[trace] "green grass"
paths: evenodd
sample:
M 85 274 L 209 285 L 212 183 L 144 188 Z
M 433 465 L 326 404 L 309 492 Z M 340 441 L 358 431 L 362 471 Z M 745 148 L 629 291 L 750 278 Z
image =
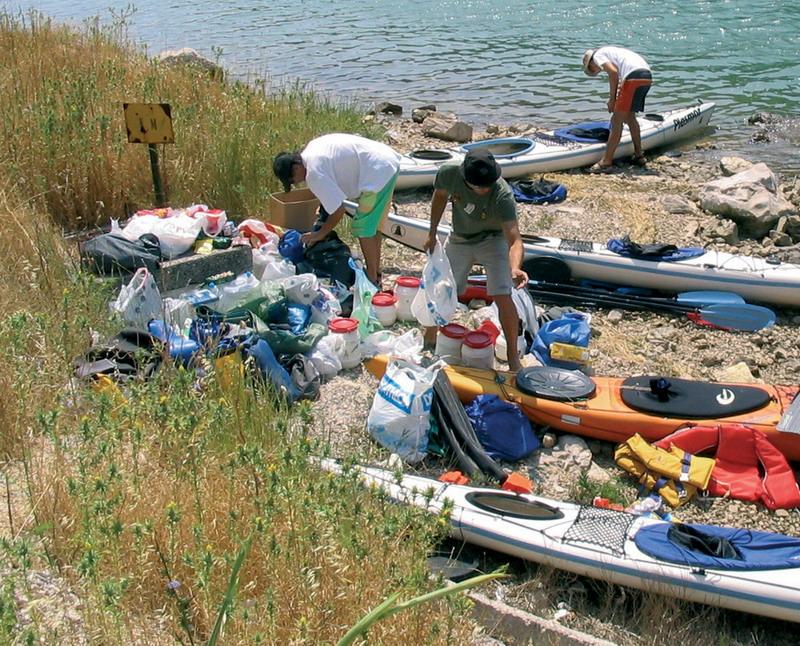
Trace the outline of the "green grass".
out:
M 285 406 L 273 392 L 235 369 L 223 379 L 212 361 L 201 374 L 166 365 L 152 381 L 128 383 L 121 390 L 99 391 L 72 380 L 73 360 L 87 350 L 93 336 L 106 337 L 117 331 L 106 306 L 112 294 L 77 267 L 75 249 L 61 238 L 61 230 L 89 227 L 151 203 L 152 190 L 145 148 L 125 143 L 121 101 L 167 101 L 173 106 L 177 143 L 162 150 L 171 202 L 179 206 L 202 200 L 237 217 L 264 215 L 269 191 L 279 188 L 271 172 L 271 157 L 280 150 L 298 148 L 313 136 L 330 131 L 364 131 L 359 113 L 301 86 L 275 88 L 222 82 L 196 70 L 164 69 L 126 42 L 123 24 L 103 29 L 94 21 L 78 32 L 34 16 L 0 15 L 0 105 L 0 216 L 3 220 L 0 308 L 0 385 L 0 450 L 5 475 L 16 474 L 5 512 L 31 568 L 45 568 L 64 578 L 80 597 L 85 629 L 97 643 L 333 644 L 374 607 L 394 594 L 413 599 L 440 587 L 429 577 L 424 556 L 447 528 L 447 518 L 392 504 L 381 493 L 363 488 L 355 476 L 335 477 L 317 469 L 309 459 L 327 448 L 308 436 L 309 406 Z M 369 629 L 370 644 L 446 644 L 468 640 L 471 630 L 463 600 L 439 599 L 380 622 Z M 17 618 L 11 582 L 0 593 L 0 637 L 6 637 Z M 62 639 L 48 628 L 36 635 L 46 644 Z
M 107 28 L 93 20 L 80 32 L 54 23 L 38 14 L 0 13 L 0 69 L 15 71 L 0 77 L 0 177 L 12 191 L 24 197 L 66 229 L 84 229 L 153 205 L 153 190 L 146 145 L 127 144 L 122 109 L 122 102 L 165 102 L 171 104 L 176 144 L 158 146 L 170 203 L 181 206 L 200 201 L 240 217 L 266 215 L 269 193 L 280 188 L 270 169 L 273 156 L 282 150 L 300 149 L 312 137 L 331 131 L 356 132 L 374 136 L 349 103 L 328 98 L 301 84 L 274 87 L 266 80 L 227 83 L 199 69 L 169 69 L 147 57 L 127 40 L 124 19 Z

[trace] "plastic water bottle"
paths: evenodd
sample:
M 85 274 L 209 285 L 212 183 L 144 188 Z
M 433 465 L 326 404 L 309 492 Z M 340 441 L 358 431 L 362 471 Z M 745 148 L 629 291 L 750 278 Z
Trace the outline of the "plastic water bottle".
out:
M 629 507 L 627 511 L 634 514 L 645 516 L 645 517 L 658 512 L 662 505 L 662 501 L 660 496 L 648 496 L 648 497 L 637 500 L 634 504 Z

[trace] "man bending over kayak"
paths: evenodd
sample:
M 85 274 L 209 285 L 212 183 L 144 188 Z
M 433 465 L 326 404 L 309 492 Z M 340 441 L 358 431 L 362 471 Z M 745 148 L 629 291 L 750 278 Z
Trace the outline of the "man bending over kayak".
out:
M 370 281 L 381 288 L 381 240 L 380 225 L 389 210 L 400 167 L 400 155 L 387 145 L 357 135 L 336 133 L 321 136 L 310 141 L 302 152 L 282 152 L 273 159 L 273 170 L 287 192 L 295 184 L 305 181 L 309 189 L 319 200 L 324 210 L 329 214 L 319 228 L 302 235 L 301 239 L 309 247 L 323 240 L 335 227 L 345 214 L 344 200 L 358 201 L 358 208 L 351 225 L 353 234 L 358 238 L 366 266 L 365 271 Z
M 615 46 L 606 46 L 587 51 L 583 55 L 583 72 L 590 76 L 597 76 L 602 69 L 608 74 L 609 88 L 608 112 L 612 113 L 610 124 L 610 132 L 603 158 L 589 169 L 594 172 L 606 172 L 613 167 L 613 159 L 621 137 L 623 124 L 627 124 L 630 132 L 634 149 L 633 163 L 643 167 L 647 163 L 642 151 L 639 123 L 636 118 L 636 113 L 644 110 L 645 98 L 652 84 L 651 70 L 645 59 L 631 50 Z
M 469 151 L 460 165 L 453 163 L 444 164 L 437 172 L 431 206 L 430 231 L 424 250 L 431 251 L 435 245 L 437 229 L 448 201 L 452 202 L 452 230 L 445 248 L 453 272 L 459 295 L 466 290 L 468 276 L 473 264 L 483 264 L 487 279 L 487 291 L 497 305 L 500 321 L 507 344 L 509 369 L 513 371 L 521 370 L 520 355 L 512 350 L 518 345 L 519 319 L 510 290 L 527 286 L 528 276 L 521 268 L 524 255 L 524 249 L 517 221 L 516 205 L 511 188 L 501 176 L 500 168 L 490 151 Z M 428 344 L 435 340 L 436 327 L 425 331 Z

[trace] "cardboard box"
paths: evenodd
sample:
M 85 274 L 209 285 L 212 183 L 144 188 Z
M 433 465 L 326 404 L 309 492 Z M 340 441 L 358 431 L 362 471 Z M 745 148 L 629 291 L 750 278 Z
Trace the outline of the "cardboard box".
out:
M 271 223 L 281 227 L 295 229 L 303 232 L 310 231 L 317 218 L 317 212 L 320 205 L 319 201 L 308 188 L 271 194 L 270 199 L 270 211 L 269 218 Z

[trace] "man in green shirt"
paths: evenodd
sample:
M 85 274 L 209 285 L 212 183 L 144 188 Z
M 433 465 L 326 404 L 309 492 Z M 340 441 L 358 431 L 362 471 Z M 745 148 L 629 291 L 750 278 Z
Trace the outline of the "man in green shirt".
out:
M 513 349 L 517 347 L 519 320 L 510 290 L 527 285 L 528 276 L 521 268 L 524 255 L 524 249 L 517 222 L 516 203 L 508 183 L 501 177 L 500 168 L 490 151 L 469 151 L 461 164 L 445 164 L 437 173 L 431 205 L 430 231 L 425 251 L 433 249 L 437 229 L 448 201 L 452 202 L 452 231 L 445 248 L 460 294 L 466 289 L 468 275 L 473 264 L 483 264 L 487 278 L 487 291 L 497 305 L 501 324 L 507 344 L 509 368 L 514 372 L 521 368 L 519 356 Z M 426 333 L 429 341 L 436 330 Z

